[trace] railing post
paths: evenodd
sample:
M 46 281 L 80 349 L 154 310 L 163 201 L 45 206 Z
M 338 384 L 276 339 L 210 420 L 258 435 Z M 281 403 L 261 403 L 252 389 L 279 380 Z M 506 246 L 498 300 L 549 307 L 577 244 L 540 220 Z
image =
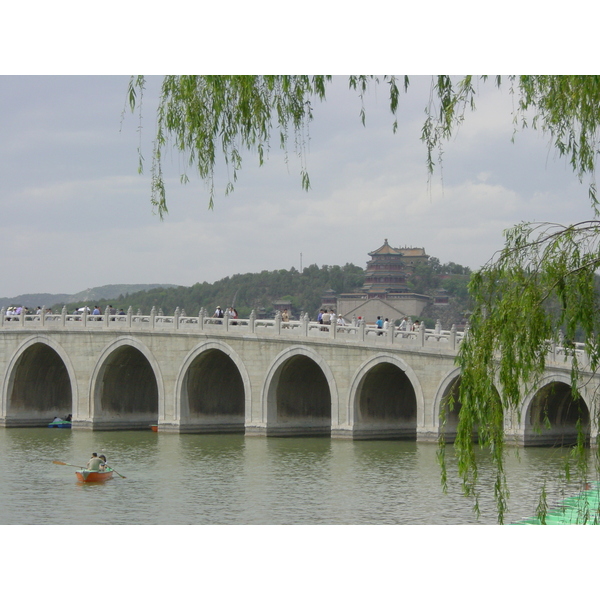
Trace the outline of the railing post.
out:
M 154 330 L 155 328 L 156 310 L 154 306 L 153 306 L 150 313 L 150 329 Z
M 198 325 L 200 330 L 204 330 L 204 324 L 205 312 L 204 307 L 201 307 L 201 308 L 198 315 Z
M 0 311 L 0 327 L 4 327 L 4 326 L 6 311 L 5 307 L 1 307 L 3 308 Z
M 281 332 L 281 314 L 278 310 L 275 315 L 274 324 L 275 334 L 280 336 Z
M 584 345 L 584 347 L 582 351 L 582 358 L 581 363 L 584 368 L 589 368 L 590 358 L 590 356 Z
M 251 312 L 249 319 L 249 327 L 250 333 L 254 333 L 255 331 L 255 326 L 256 314 L 254 308 Z
M 456 326 L 457 325 L 453 324 L 450 330 L 450 346 L 454 351 L 456 348 Z
M 424 322 L 419 323 L 418 337 L 420 341 L 420 345 L 423 347 L 425 344 L 425 326 Z
M 105 321 L 104 328 L 108 328 L 109 327 L 110 315 L 110 310 L 108 305 L 107 304 L 104 315 Z
M 386 333 L 388 337 L 387 341 L 389 345 L 393 345 L 394 343 L 395 331 L 395 326 L 393 322 L 388 321 L 388 327 Z
M 223 326 L 225 331 L 229 331 L 229 312 L 225 310 L 224 315 L 222 320 Z
M 180 310 L 177 306 L 174 312 L 174 316 L 173 323 L 174 329 L 179 329 L 179 326 Z
M 61 313 L 61 325 L 64 329 L 66 326 L 66 320 L 67 310 L 66 305 L 63 305 L 63 307 Z
M 25 327 L 25 316 L 26 316 L 24 307 L 21 307 L 21 311 L 19 316 L 20 318 L 20 323 L 21 327 Z
M 132 318 L 133 313 L 132 306 L 129 306 L 126 316 L 126 324 L 128 328 L 131 328 Z
M 46 305 L 42 306 L 40 316 L 40 323 L 41 327 L 45 327 L 45 320 L 46 310 L 45 306 Z
M 333 339 L 335 339 L 337 334 L 337 316 L 334 320 L 333 317 L 330 321 L 329 330 L 329 337 Z
M 301 332 L 302 336 L 307 337 L 308 337 L 309 328 L 310 320 L 308 313 L 305 313 L 301 321 Z
M 82 314 L 82 325 L 83 327 L 87 327 L 87 321 L 88 311 L 87 307 L 88 306 L 84 307 Z
M 365 322 L 363 318 L 358 321 L 358 325 L 359 339 L 364 342 L 365 338 Z
M 466 322 L 463 332 L 463 340 L 466 339 L 469 333 L 470 325 L 469 321 Z

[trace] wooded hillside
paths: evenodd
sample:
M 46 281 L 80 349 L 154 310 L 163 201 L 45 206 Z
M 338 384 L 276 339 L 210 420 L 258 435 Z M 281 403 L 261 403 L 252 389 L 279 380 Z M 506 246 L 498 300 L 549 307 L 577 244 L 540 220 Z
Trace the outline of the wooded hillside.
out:
M 302 312 L 307 312 L 312 318 L 316 317 L 323 293 L 331 288 L 338 294 L 359 290 L 364 282 L 365 270 L 348 262 L 344 267 L 313 264 L 303 269 L 302 273 L 293 267 L 289 270 L 265 271 L 258 273 L 237 274 L 212 283 L 197 283 L 190 287 L 157 288 L 100 300 L 96 302 L 103 311 L 108 303 L 117 309 L 127 310 L 131 306 L 133 310 L 148 314 L 153 307 L 165 314 L 173 314 L 176 308 L 184 309 L 187 315 L 197 315 L 202 306 L 211 314 L 219 304 L 223 309 L 233 305 L 241 317 L 248 317 L 253 309 L 268 316 L 274 314 L 273 303 L 282 300 L 292 302 L 292 314 L 296 317 Z M 439 288 L 445 288 L 459 303 L 459 311 L 465 309 L 468 302 L 467 284 L 470 276 L 469 269 L 453 263 L 442 265 L 433 257 L 427 264 L 418 268 L 407 287 L 419 293 L 432 294 Z M 80 303 L 69 303 L 66 308 L 70 312 L 80 307 Z M 63 305 L 55 305 L 52 310 L 60 311 Z

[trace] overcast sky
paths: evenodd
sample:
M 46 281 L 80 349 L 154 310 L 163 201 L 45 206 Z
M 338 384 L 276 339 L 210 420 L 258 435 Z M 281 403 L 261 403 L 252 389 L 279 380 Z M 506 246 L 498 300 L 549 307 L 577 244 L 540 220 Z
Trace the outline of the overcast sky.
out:
M 138 116 L 126 110 L 128 73 L 377 72 L 571 72 L 575 56 L 580 72 L 586 72 L 585 57 L 595 55 L 593 36 L 577 35 L 579 0 L 553 21 L 538 11 L 537 4 L 507 3 L 505 11 L 495 14 L 493 27 L 471 27 L 466 17 L 470 4 L 433 3 L 421 6 L 385 5 L 385 19 L 378 2 L 353 14 L 338 3 L 307 2 L 291 16 L 277 3 L 266 2 L 203 6 L 201 17 L 182 19 L 190 5 L 173 0 L 168 11 L 140 11 L 137 1 L 120 6 L 118 13 L 65 0 L 63 14 L 44 4 L 32 11 L 14 4 L 5 7 L 7 27 L 0 41 L 0 219 L 0 297 L 39 292 L 71 293 L 106 284 L 211 282 L 238 273 L 351 263 L 364 267 L 370 253 L 388 239 L 393 246 L 424 247 L 429 255 L 477 269 L 503 245 L 503 230 L 523 220 L 571 222 L 591 217 L 586 184 L 580 184 L 565 161 L 556 157 L 547 139 L 532 131 L 520 132 L 512 144 L 512 99 L 506 87 L 499 93 L 490 82 L 482 86 L 476 110 L 445 148 L 443 166 L 428 180 L 425 146 L 420 139 L 430 84 L 429 76 L 412 76 L 409 92 L 401 95 L 398 132 L 393 134 L 385 86 L 373 86 L 366 98 L 366 128 L 360 123 L 360 101 L 343 76 L 336 76 L 324 104 L 316 103 L 306 157 L 312 190 L 301 190 L 300 164 L 291 147 L 287 164 L 275 143 L 266 164 L 259 169 L 256 156 L 247 154 L 234 193 L 227 197 L 218 192 L 214 210 L 208 211 L 208 191 L 192 172 L 187 186 L 179 183 L 183 160 L 174 153 L 167 160 L 169 214 L 162 223 L 150 205 L 150 163 L 142 176 L 137 173 L 139 144 L 148 161 L 155 128 L 155 109 L 161 77 L 150 77 L 139 130 Z M 545 33 L 559 26 L 561 44 L 551 43 Z M 215 183 L 223 191 L 227 180 L 221 170 Z M 121 73 L 125 75 L 70 75 L 82 73 Z
M 579 183 L 564 160 L 556 157 L 547 139 L 532 131 L 520 132 L 512 143 L 512 96 L 488 84 L 482 85 L 476 113 L 469 114 L 454 140 L 446 144 L 443 164 L 428 181 L 425 145 L 419 140 L 431 78 L 412 76 L 409 91 L 401 97 L 398 132 L 393 134 L 385 86 L 373 86 L 366 99 L 366 128 L 359 122 L 360 101 L 355 92 L 348 91 L 346 77 L 335 77 L 326 103 L 316 105 L 306 157 L 312 188 L 308 193 L 300 188 L 300 164 L 291 147 L 287 165 L 275 142 L 267 163 L 259 169 L 255 155 L 247 154 L 234 193 L 227 197 L 218 194 L 214 210 L 209 211 L 206 187 L 193 174 L 187 186 L 178 183 L 183 161 L 176 153 L 169 157 L 167 191 L 169 213 L 162 223 L 151 207 L 149 165 L 143 175 L 137 173 L 139 143 L 148 160 L 155 127 L 155 109 L 160 77 L 151 77 L 143 109 L 140 135 L 138 116 L 125 111 L 128 76 L 1 76 L 0 140 L 0 253 L 3 265 L 0 280 L 0 297 L 29 293 L 74 293 L 89 287 L 121 283 L 167 283 L 187 285 L 241 273 L 351 262 L 364 268 L 369 252 L 379 247 L 386 237 L 393 246 L 424 247 L 429 255 L 477 269 L 502 246 L 504 229 L 523 220 L 570 222 L 591 217 L 586 186 Z M 222 190 L 227 180 L 221 171 L 216 186 Z

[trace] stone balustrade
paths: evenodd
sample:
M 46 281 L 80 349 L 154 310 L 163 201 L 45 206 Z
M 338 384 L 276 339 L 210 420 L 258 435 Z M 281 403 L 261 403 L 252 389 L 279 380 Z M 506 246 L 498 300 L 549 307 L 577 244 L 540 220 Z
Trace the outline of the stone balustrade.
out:
M 434 329 L 425 328 L 423 323 L 414 330 L 409 319 L 408 330 L 401 330 L 397 327 L 379 329 L 374 325 L 359 320 L 347 325 L 325 325 L 309 319 L 307 314 L 301 314 L 300 319 L 283 322 L 279 313 L 272 319 L 257 319 L 253 310 L 249 318 L 230 319 L 227 314 L 222 318 L 210 317 L 203 307 L 197 316 L 188 316 L 177 307 L 173 315 L 165 315 L 153 307 L 149 315 L 134 313 L 131 306 L 126 314 L 111 314 L 108 309 L 103 314 L 93 315 L 85 311 L 69 315 L 64 307 L 61 313 L 47 313 L 43 308 L 40 314 L 7 315 L 4 306 L 0 311 L 0 329 L 32 328 L 37 329 L 105 329 L 164 332 L 170 330 L 192 333 L 196 331 L 221 333 L 226 332 L 243 335 L 254 334 L 292 338 L 312 338 L 333 339 L 350 343 L 381 345 L 403 345 L 443 348 L 456 351 L 466 332 L 457 331 L 455 325 L 445 331 L 438 320 Z M 558 344 L 548 343 L 548 356 L 555 361 L 574 353 L 586 360 L 584 344 L 579 342 L 566 342 L 560 337 Z
M 456 331 L 454 324 L 449 330 L 443 330 L 438 320 L 435 329 L 428 329 L 421 325 L 414 331 L 402 331 L 392 326 L 388 329 L 380 329 L 363 321 L 357 321 L 347 325 L 326 325 L 310 320 L 307 314 L 301 315 L 300 319 L 283 322 L 279 313 L 272 319 L 258 319 L 253 311 L 249 318 L 230 319 L 227 314 L 222 318 L 215 318 L 202 309 L 197 316 L 188 316 L 177 307 L 173 315 L 164 315 L 161 310 L 152 309 L 149 315 L 134 313 L 130 306 L 126 314 L 111 314 L 107 309 L 103 314 L 93 315 L 85 311 L 70 315 L 64 307 L 61 313 L 47 313 L 43 308 L 40 314 L 7 315 L 4 307 L 0 312 L 0 329 L 32 328 L 37 329 L 107 329 L 141 331 L 158 331 L 175 330 L 183 332 L 227 332 L 240 335 L 253 334 L 302 338 L 303 337 L 330 339 L 352 343 L 383 345 L 408 344 L 412 346 L 433 346 L 456 350 L 465 333 Z

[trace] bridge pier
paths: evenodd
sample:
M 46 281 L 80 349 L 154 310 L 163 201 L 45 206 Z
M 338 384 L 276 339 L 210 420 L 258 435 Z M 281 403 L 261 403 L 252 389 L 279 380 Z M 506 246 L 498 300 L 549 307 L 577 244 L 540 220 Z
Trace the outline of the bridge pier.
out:
M 149 430 L 152 424 L 156 425 L 156 417 L 145 415 L 133 415 L 127 418 L 115 419 L 100 417 L 89 419 L 73 419 L 72 424 L 72 430 L 78 430 L 104 431 L 145 430 Z
M 245 427 L 243 422 L 237 422 L 218 420 L 213 420 L 207 419 L 203 421 L 197 420 L 190 422 L 172 422 L 158 421 L 158 431 L 164 433 L 191 434 L 241 434 L 245 433 Z
M 58 415 L 47 416 L 43 416 L 32 414 L 7 415 L 9 416 L 0 417 L 0 427 L 11 428 L 43 427 L 47 427 L 49 423 Z

